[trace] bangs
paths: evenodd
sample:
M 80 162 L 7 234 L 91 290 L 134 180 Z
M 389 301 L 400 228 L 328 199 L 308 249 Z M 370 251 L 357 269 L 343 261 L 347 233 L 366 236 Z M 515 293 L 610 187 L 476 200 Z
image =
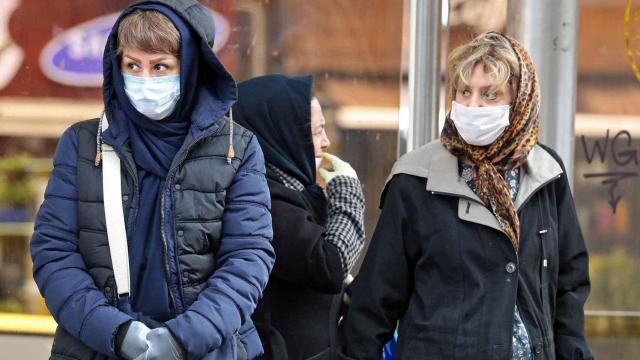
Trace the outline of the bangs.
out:
M 507 83 L 511 85 L 513 92 L 517 93 L 520 74 L 520 64 L 517 55 L 506 39 L 491 33 L 486 33 L 477 37 L 470 42 L 454 49 L 451 53 L 448 60 L 449 90 L 449 96 L 453 99 L 457 90 L 468 85 L 474 68 L 478 64 L 482 64 L 484 72 L 492 79 L 492 88 L 498 88 Z
M 459 70 L 453 80 L 454 86 L 457 89 L 461 88 L 468 85 L 474 68 L 479 64 L 482 64 L 484 72 L 491 78 L 491 87 L 495 89 L 500 87 L 510 81 L 512 75 L 509 66 L 503 62 L 497 61 L 495 59 L 487 57 L 483 57 L 475 61 L 465 61 L 459 68 Z
M 150 10 L 146 11 L 140 10 L 136 10 L 121 21 L 118 30 L 118 55 L 122 55 L 123 49 L 133 49 L 149 53 L 158 53 L 169 54 L 179 57 L 180 51 L 180 35 L 177 29 L 169 19 L 158 11 Z

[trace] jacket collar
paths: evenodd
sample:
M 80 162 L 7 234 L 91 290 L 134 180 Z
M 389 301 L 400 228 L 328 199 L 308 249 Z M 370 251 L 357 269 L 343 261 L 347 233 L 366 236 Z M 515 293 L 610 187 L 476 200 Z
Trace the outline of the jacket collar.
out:
M 447 150 L 440 142 L 436 140 L 402 157 L 396 162 L 387 181 L 389 181 L 393 175 L 402 173 L 420 177 L 427 179 L 426 190 L 436 194 L 459 197 L 458 215 L 461 219 L 485 225 L 502 232 L 502 228 L 492 213 L 459 175 L 458 164 L 458 159 Z M 528 199 L 543 186 L 556 179 L 563 173 L 561 166 L 549 153 L 537 144 L 529 154 L 526 162 L 522 169 L 520 176 L 520 185 L 515 204 L 517 211 L 521 209 Z

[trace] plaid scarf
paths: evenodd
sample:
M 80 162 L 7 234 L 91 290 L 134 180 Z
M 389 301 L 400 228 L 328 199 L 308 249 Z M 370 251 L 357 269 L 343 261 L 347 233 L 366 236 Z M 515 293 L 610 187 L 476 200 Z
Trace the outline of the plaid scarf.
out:
M 448 114 L 441 136 L 441 142 L 451 153 L 461 159 L 467 159 L 475 165 L 477 189 L 477 194 L 486 206 L 490 208 L 504 231 L 510 239 L 516 252 L 519 250 L 519 218 L 507 184 L 502 174 L 506 171 L 520 167 L 526 162 L 528 154 L 538 141 L 539 117 L 539 88 L 536 72 L 529 53 L 525 50 L 519 42 L 505 35 L 501 35 L 508 39 L 519 60 L 520 66 L 520 79 L 517 93 L 510 109 L 510 124 L 500 136 L 491 145 L 484 147 L 469 145 L 459 135 Z

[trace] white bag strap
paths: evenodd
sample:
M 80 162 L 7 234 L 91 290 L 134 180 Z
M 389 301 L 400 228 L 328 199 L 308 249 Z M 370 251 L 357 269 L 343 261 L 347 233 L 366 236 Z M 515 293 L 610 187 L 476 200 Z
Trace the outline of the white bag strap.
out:
M 122 204 L 121 183 L 121 169 L 119 157 L 111 146 L 102 142 L 102 165 L 103 193 L 106 225 L 110 252 L 115 280 L 119 297 L 128 296 L 130 291 L 130 279 L 128 245 Z M 102 131 L 106 130 L 108 127 L 107 116 L 103 114 L 101 123 Z

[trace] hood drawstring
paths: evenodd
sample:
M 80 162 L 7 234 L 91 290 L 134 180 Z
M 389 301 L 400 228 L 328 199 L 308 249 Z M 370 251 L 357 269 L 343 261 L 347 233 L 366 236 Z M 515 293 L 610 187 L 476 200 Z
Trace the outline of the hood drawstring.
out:
M 102 135 L 103 127 L 104 111 L 103 111 L 100 117 L 97 134 L 96 137 L 96 153 L 94 165 L 97 167 L 101 165 L 100 164 L 102 159 Z
M 229 140 L 229 147 L 227 155 L 227 164 L 231 164 L 232 159 L 235 155 L 235 152 L 233 146 L 233 123 L 234 125 L 233 118 L 233 113 L 231 108 L 230 110 L 230 119 Z

